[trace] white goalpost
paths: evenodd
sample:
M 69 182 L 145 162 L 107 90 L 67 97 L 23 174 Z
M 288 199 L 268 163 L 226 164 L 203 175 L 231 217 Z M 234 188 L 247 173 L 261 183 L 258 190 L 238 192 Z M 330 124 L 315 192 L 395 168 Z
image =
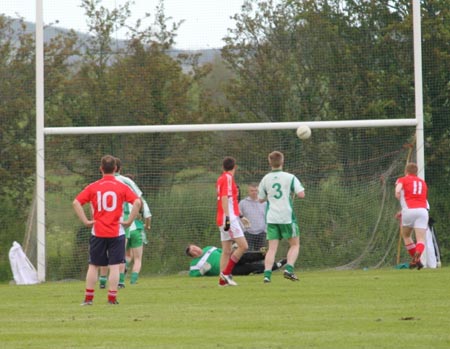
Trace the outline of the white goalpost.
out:
M 314 121 L 259 123 L 203 124 L 128 126 L 68 127 L 46 127 L 44 123 L 44 79 L 43 0 L 36 0 L 36 199 L 36 210 L 37 222 L 36 231 L 37 241 L 36 245 L 37 251 L 37 269 L 39 282 L 47 281 L 46 268 L 46 235 L 46 175 L 45 162 L 46 154 L 45 143 L 46 137 L 56 136 L 97 135 L 150 134 L 165 134 L 203 132 L 222 132 L 294 130 L 301 125 L 308 125 L 313 131 L 313 138 L 315 130 L 327 130 L 369 128 L 385 128 L 406 127 L 415 128 L 416 158 L 419 168 L 419 176 L 424 178 L 425 174 L 424 167 L 424 135 L 422 89 L 420 11 L 420 0 L 413 0 L 414 55 L 415 97 L 415 118 L 405 119 L 363 120 L 331 121 Z M 295 132 L 292 132 L 292 137 L 295 137 Z

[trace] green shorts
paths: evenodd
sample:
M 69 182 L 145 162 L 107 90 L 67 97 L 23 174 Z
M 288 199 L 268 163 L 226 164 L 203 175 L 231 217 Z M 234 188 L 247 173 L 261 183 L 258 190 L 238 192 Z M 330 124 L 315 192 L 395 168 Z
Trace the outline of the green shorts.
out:
M 275 240 L 288 239 L 296 237 L 299 237 L 300 233 L 298 225 L 296 222 L 289 224 L 278 224 L 268 223 L 267 226 L 267 240 Z
M 130 231 L 129 233 L 127 245 L 127 249 L 130 248 L 135 248 L 143 246 L 143 232 L 141 229 L 137 229 L 137 230 Z

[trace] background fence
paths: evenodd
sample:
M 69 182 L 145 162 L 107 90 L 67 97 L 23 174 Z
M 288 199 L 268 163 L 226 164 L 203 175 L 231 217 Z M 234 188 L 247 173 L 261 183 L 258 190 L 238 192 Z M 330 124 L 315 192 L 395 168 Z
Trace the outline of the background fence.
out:
M 160 2 L 157 9 L 140 0 L 134 5 L 128 2 L 83 0 L 75 4 L 67 2 L 59 14 L 55 1 L 44 1 L 45 41 L 45 127 L 149 125 L 340 120 L 414 118 L 414 83 L 412 27 L 411 1 L 248 1 L 236 11 L 220 50 L 187 51 L 176 44 L 184 35 L 182 19 L 168 12 L 170 1 Z M 190 213 L 178 211 L 193 202 L 189 198 L 206 191 L 198 201 L 213 200 L 210 195 L 223 155 L 234 155 L 248 172 L 241 171 L 239 181 L 241 185 L 265 172 L 267 152 L 276 148 L 285 150 L 288 163 L 286 169 L 297 173 L 311 190 L 308 199 L 298 205 L 299 214 L 306 219 L 301 265 L 314 267 L 347 264 L 363 252 L 370 240 L 345 238 L 350 247 L 335 242 L 336 231 L 325 227 L 335 225 L 335 214 L 343 218 L 345 230 L 359 229 L 357 237 L 365 236 L 375 229 L 396 234 L 395 221 L 382 221 L 381 225 L 373 223 L 380 209 L 389 207 L 385 217 L 390 217 L 396 202 L 383 206 L 380 198 L 371 200 L 372 218 L 361 212 L 367 223 L 363 229 L 353 210 L 361 209 L 360 193 L 384 194 L 381 186 L 376 191 L 372 175 L 391 179 L 400 173 L 405 160 L 404 143 L 411 143 L 412 129 L 321 130 L 316 132 L 308 145 L 299 142 L 294 135 L 281 132 L 236 133 L 126 135 L 61 137 L 46 137 L 46 207 L 49 278 L 76 277 L 76 271 L 66 272 L 64 265 L 71 255 L 85 251 L 70 205 L 74 194 L 97 175 L 98 161 L 103 152 L 113 153 L 123 159 L 125 168 L 136 175 L 154 214 L 154 236 L 146 250 L 148 272 L 170 272 L 183 269 L 185 260 L 179 260 L 179 248 L 188 241 L 219 243 L 213 230 L 211 205 L 190 208 L 203 212 L 195 224 L 178 218 Z M 24 233 L 34 225 L 26 224 L 34 194 L 35 180 L 35 57 L 33 24 L 0 15 L 0 65 L 1 171 L 3 181 L 0 214 L 5 233 L 1 235 L 0 279 L 11 278 L 6 253 L 13 240 L 24 241 Z M 421 3 L 425 132 L 425 175 L 430 188 L 431 215 L 435 218 L 444 262 L 448 259 L 449 244 L 444 224 L 449 218 L 449 117 L 449 1 L 427 1 Z M 84 32 L 64 31 L 64 13 L 77 14 L 81 9 Z M 381 247 L 371 264 L 392 263 L 388 246 Z M 337 200 L 330 197 L 335 183 L 341 208 L 328 207 Z M 197 29 L 197 34 L 212 31 L 214 22 Z M 137 25 L 135 17 L 145 17 L 142 5 L 151 16 Z M 206 17 L 214 18 L 216 11 L 205 8 Z M 385 242 L 394 239 L 393 235 L 380 235 Z M 198 37 L 193 36 L 192 47 L 197 49 Z M 192 183 L 201 186 L 190 193 Z M 179 195 L 178 201 L 167 196 Z M 391 156 L 399 151 L 398 160 Z M 176 232 L 183 232 L 181 240 Z

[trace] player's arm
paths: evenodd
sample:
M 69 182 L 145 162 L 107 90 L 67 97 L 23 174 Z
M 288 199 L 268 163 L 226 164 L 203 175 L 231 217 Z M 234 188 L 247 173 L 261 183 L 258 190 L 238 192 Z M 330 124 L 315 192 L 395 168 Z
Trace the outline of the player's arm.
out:
M 230 216 L 229 207 L 229 201 L 228 196 L 225 195 L 221 197 L 221 202 L 223 211 L 225 215 L 229 217 Z
M 141 196 L 143 207 L 142 205 L 143 217 L 146 218 L 151 217 L 152 215 L 148 204 L 144 198 L 142 197 Z
M 144 219 L 144 229 L 148 231 L 151 229 L 151 216 Z
M 396 184 L 395 191 L 395 196 L 399 201 L 401 194 L 401 192 L 403 188 L 403 186 L 401 182 L 400 182 Z
M 231 225 L 230 218 L 229 204 L 229 200 L 228 196 L 225 195 L 221 197 L 221 202 L 223 211 L 225 215 L 224 230 L 227 231 L 229 230 Z
M 93 220 L 89 220 L 87 217 L 81 204 L 76 198 L 73 202 L 73 207 L 75 211 L 75 212 L 83 224 L 87 227 L 92 227 L 92 225 L 96 222 Z
M 303 186 L 300 182 L 298 178 L 294 176 L 293 181 L 294 190 L 298 198 L 303 199 L 305 196 L 305 189 Z

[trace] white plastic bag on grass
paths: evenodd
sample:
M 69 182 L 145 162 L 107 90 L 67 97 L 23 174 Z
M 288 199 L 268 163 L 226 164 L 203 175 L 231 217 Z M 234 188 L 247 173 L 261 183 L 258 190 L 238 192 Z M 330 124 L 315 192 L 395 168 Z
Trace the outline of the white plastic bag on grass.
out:
M 9 252 L 9 257 L 11 268 L 13 274 L 14 280 L 17 285 L 28 285 L 35 284 L 39 283 L 36 269 L 32 264 L 24 252 L 20 244 L 14 241 L 12 246 Z

